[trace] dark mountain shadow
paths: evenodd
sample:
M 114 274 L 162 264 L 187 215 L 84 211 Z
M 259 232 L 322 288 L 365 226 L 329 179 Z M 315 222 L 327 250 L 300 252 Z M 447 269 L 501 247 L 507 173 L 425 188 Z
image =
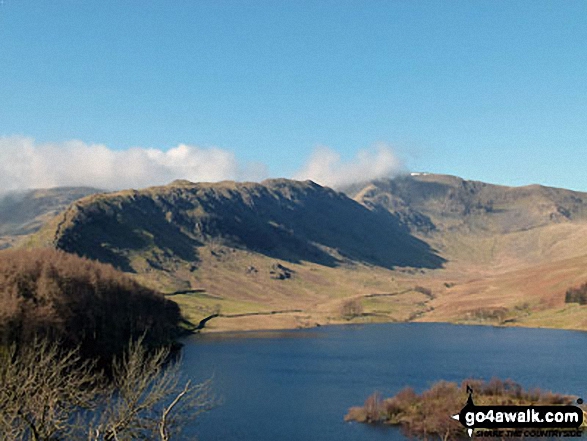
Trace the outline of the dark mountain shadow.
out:
M 156 249 L 164 254 L 160 257 L 169 258 L 174 256 L 185 261 L 198 262 L 199 258 L 196 249 L 203 244 L 181 231 L 180 227 L 167 219 L 151 198 L 142 196 L 130 199 L 102 198 L 94 203 L 75 206 L 77 211 L 72 223 L 68 226 L 65 234 L 61 234 L 56 243 L 57 248 L 108 263 L 126 272 L 135 272 L 130 263 L 133 255 L 149 253 Z
M 316 191 L 310 194 L 298 208 L 288 213 L 283 211 L 274 213 L 276 222 L 280 223 L 306 243 L 323 245 L 335 250 L 342 256 L 351 260 L 384 267 L 407 266 L 422 268 L 440 268 L 445 261 L 439 256 L 424 242 L 411 235 L 409 231 L 401 225 L 395 217 L 386 211 L 372 211 L 342 194 L 316 186 Z
M 295 263 L 306 261 L 332 267 L 337 266 L 347 260 L 385 267 L 406 266 L 422 268 L 440 268 L 444 262 L 426 243 L 414 237 L 389 212 L 371 210 L 342 194 L 308 181 L 270 180 L 260 184 L 246 183 L 195 184 L 185 183 L 135 192 L 123 192 L 86 200 L 80 205 L 57 243 L 59 248 L 113 264 L 124 271 L 133 271 L 132 256 L 139 255 L 155 269 L 170 269 L 169 262 L 180 260 L 191 262 L 198 262 L 197 247 L 207 244 L 219 244 L 259 253 L 269 257 Z M 161 259 L 163 263 L 160 268 L 156 259 Z M 153 259 L 153 248 L 157 253 Z
M 333 267 L 340 264 L 341 260 L 331 254 L 325 247 L 335 250 L 346 259 L 391 268 L 395 266 L 410 266 L 422 268 L 439 268 L 445 261 L 435 253 L 426 243 L 414 237 L 389 213 L 370 210 L 342 194 L 315 184 L 281 180 L 274 180 L 252 187 L 245 187 L 222 194 L 199 194 L 199 201 L 210 215 L 200 218 L 200 228 L 205 236 L 222 238 L 227 245 L 258 252 L 270 257 L 296 263 L 307 261 Z

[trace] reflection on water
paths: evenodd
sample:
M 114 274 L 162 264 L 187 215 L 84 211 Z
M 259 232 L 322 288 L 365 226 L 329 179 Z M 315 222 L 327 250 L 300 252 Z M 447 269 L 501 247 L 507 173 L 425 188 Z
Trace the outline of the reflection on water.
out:
M 510 378 L 526 387 L 537 387 L 587 397 L 587 384 L 582 373 L 586 362 L 587 333 L 570 331 L 412 323 L 357 326 L 337 326 L 292 331 L 231 333 L 190 337 L 185 342 L 183 367 L 185 374 L 198 381 L 214 375 L 214 388 L 224 403 L 201 418 L 194 430 L 202 441 L 239 440 L 263 441 L 324 440 L 328 441 L 404 439 L 397 429 L 342 422 L 348 407 L 362 404 L 366 397 L 376 390 L 389 397 L 408 384 L 419 392 L 441 379 L 459 382 L 466 378 L 474 377 L 488 380 L 492 377 Z
M 296 330 L 277 330 L 255 331 L 234 331 L 217 333 L 203 334 L 192 338 L 192 339 L 197 339 L 198 343 L 202 343 L 211 341 L 226 340 L 243 339 L 247 338 L 254 339 L 258 339 L 269 338 L 274 339 L 297 338 L 319 338 L 322 334 L 319 332 L 314 332 L 317 328 L 312 329 Z

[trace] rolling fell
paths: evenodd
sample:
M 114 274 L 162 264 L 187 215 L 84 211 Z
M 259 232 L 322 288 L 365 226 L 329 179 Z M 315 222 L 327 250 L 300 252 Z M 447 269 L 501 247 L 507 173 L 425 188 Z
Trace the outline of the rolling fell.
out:
M 178 180 L 166 186 L 93 195 L 77 200 L 34 235 L 29 244 L 49 246 L 111 264 L 152 287 L 172 295 L 195 324 L 205 319 L 206 329 L 218 330 L 304 327 L 332 323 L 387 321 L 440 321 L 535 326 L 550 326 L 587 329 L 587 315 L 580 304 L 565 303 L 565 291 L 587 281 L 587 194 L 542 186 L 510 187 L 482 183 L 444 175 L 416 174 L 354 185 L 339 192 L 313 183 L 278 179 L 255 183 L 194 183 Z

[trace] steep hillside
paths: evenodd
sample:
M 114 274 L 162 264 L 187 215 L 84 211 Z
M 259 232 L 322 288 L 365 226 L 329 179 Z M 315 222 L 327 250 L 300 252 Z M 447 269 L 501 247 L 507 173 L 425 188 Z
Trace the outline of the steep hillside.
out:
M 444 279 L 438 279 L 435 291 L 436 297 L 428 304 L 429 310 L 426 315 L 418 316 L 419 321 L 495 324 L 514 326 L 547 327 L 587 330 L 587 306 L 566 302 L 566 293 L 569 288 L 583 284 L 587 281 L 587 253 L 582 256 L 548 262 L 509 271 L 499 271 L 470 274 L 449 271 L 436 275 Z M 433 283 L 430 279 L 422 284 Z
M 22 192 L 9 192 L 0 196 L 0 249 L 9 247 L 24 236 L 36 232 L 43 224 L 63 210 L 74 201 L 88 195 L 100 192 L 100 190 L 87 187 L 64 187 L 60 188 L 31 190 Z
M 370 210 L 342 194 L 308 181 L 269 180 L 260 184 L 226 182 L 215 184 L 196 184 L 185 181 L 178 181 L 163 187 L 90 196 L 75 203 L 38 235 L 57 248 L 112 264 L 125 271 L 143 274 L 156 272 L 175 280 L 179 286 L 189 286 L 190 273 L 198 269 L 203 249 L 219 254 L 221 248 L 245 251 L 291 263 L 308 262 L 330 267 L 359 263 L 391 268 L 398 266 L 437 268 L 444 262 L 425 243 L 409 234 L 389 213 Z
M 394 179 L 377 181 L 351 187 L 344 190 L 354 199 L 373 210 L 389 212 L 401 225 L 435 249 L 447 261 L 442 270 L 421 276 L 419 283 L 433 289 L 434 298 L 427 303 L 427 311 L 414 319 L 421 321 L 446 321 L 464 323 L 484 323 L 527 326 L 544 326 L 581 329 L 587 329 L 587 309 L 581 305 L 564 303 L 567 288 L 587 282 L 587 193 L 534 185 L 522 187 L 507 187 L 465 180 L 452 176 L 428 174 L 415 174 Z

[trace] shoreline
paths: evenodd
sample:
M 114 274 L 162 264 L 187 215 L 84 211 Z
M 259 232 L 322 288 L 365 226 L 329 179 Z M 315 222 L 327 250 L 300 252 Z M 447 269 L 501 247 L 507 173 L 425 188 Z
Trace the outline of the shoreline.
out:
M 388 320 L 372 321 L 350 320 L 332 320 L 325 323 L 321 323 L 317 322 L 313 324 L 305 326 L 280 326 L 279 321 L 271 326 L 265 326 L 259 327 L 254 325 L 241 327 L 216 325 L 212 327 L 205 326 L 195 330 L 190 335 L 210 335 L 242 333 L 283 332 L 287 331 L 308 330 L 324 327 L 341 326 L 364 326 L 382 324 L 444 324 L 458 326 L 479 326 L 501 328 L 547 329 L 552 330 L 583 332 L 587 332 L 587 329 L 583 328 L 560 327 L 543 325 L 535 326 L 530 326 L 517 323 L 508 323 L 504 324 L 494 323 L 472 322 L 439 321 L 435 320 L 401 321 Z M 217 318 L 225 319 L 240 318 L 263 315 L 263 313 L 255 313 L 251 314 L 244 314 L 233 316 L 219 316 L 206 321 L 211 324 Z M 269 316 L 278 314 L 265 313 Z

